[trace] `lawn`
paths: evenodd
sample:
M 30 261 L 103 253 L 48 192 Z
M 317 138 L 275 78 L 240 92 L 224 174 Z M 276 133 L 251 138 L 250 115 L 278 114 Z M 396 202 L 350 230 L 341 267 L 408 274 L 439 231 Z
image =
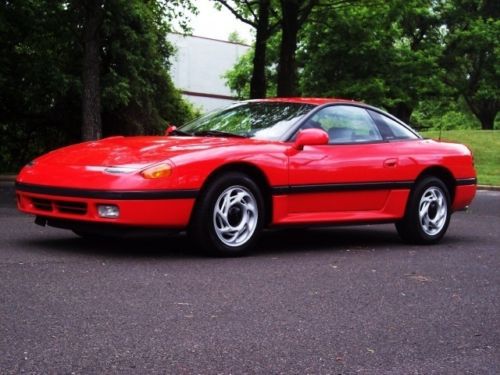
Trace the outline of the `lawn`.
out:
M 466 145 L 473 151 L 478 178 L 478 184 L 485 185 L 493 185 L 500 186 L 500 130 L 494 130 L 490 131 L 484 130 L 451 130 L 441 132 L 441 139 L 447 141 L 462 143 Z M 439 131 L 427 131 L 420 134 L 426 138 L 439 139 Z

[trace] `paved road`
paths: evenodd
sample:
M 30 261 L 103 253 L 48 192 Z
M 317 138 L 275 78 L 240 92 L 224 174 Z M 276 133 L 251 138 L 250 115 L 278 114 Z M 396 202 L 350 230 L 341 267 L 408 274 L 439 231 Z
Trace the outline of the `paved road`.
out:
M 189 247 L 184 238 L 161 238 L 101 244 L 85 242 L 64 231 L 35 226 L 30 218 L 17 213 L 12 203 L 12 189 L 4 187 L 0 191 L 0 373 L 169 373 L 404 374 L 458 373 L 485 374 L 500 373 L 500 193 L 480 192 L 469 212 L 455 214 L 446 238 L 439 246 L 415 247 L 402 245 L 391 225 L 267 232 L 254 256 L 237 259 L 213 259 L 204 257 Z

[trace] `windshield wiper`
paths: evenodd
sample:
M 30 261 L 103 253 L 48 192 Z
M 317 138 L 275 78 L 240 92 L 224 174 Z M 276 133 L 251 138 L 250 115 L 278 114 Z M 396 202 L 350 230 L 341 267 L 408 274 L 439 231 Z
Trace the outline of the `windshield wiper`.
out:
M 174 129 L 176 130 L 172 130 L 169 134 L 170 135 L 189 136 L 193 136 L 193 134 L 183 131 L 179 129 Z
M 199 131 L 194 133 L 194 135 L 199 136 L 205 136 L 224 137 L 231 137 L 242 138 L 246 138 L 246 136 L 227 132 L 214 130 L 205 130 L 203 131 Z

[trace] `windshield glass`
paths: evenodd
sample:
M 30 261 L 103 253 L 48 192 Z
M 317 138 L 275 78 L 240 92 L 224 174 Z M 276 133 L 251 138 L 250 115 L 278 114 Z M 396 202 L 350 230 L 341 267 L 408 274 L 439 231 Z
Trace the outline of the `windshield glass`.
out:
M 222 110 L 212 112 L 181 127 L 180 130 L 193 135 L 203 135 L 216 136 L 218 132 L 223 136 L 240 136 L 271 140 L 279 140 L 290 128 L 290 127 L 315 106 L 308 104 L 277 102 L 247 102 L 238 104 Z

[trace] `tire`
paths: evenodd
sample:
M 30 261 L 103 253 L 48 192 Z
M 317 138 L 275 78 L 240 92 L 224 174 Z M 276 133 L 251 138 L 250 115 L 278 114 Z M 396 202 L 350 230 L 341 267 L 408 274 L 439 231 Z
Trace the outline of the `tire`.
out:
M 203 191 L 203 195 L 197 203 L 188 233 L 192 240 L 200 247 L 210 254 L 218 256 L 240 256 L 245 254 L 254 246 L 262 231 L 265 215 L 262 195 L 259 188 L 251 178 L 244 174 L 236 172 L 230 172 L 217 178 Z
M 446 232 L 448 227 L 451 215 L 451 209 L 450 194 L 445 184 L 438 178 L 430 176 L 424 178 L 418 182 L 411 193 L 408 201 L 404 218 L 400 221 L 396 223 L 396 228 L 401 238 L 406 242 L 418 244 L 433 244 L 439 242 Z

